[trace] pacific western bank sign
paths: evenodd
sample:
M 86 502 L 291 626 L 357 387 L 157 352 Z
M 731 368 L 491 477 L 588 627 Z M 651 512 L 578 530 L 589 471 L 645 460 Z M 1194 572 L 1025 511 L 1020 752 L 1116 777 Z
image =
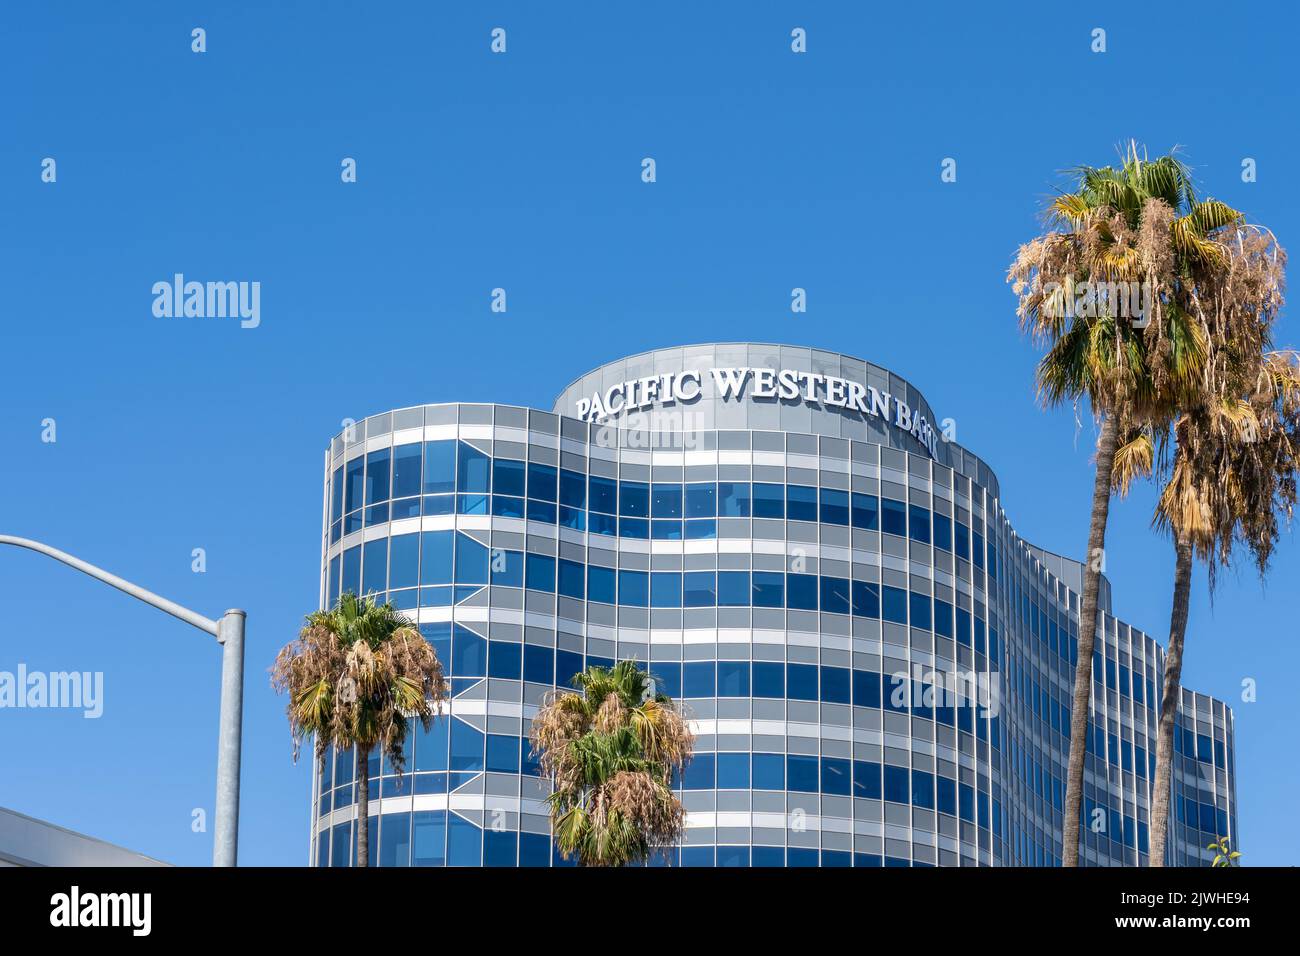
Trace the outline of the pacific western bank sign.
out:
M 929 450 L 932 457 L 938 458 L 937 447 L 940 436 L 919 410 L 913 410 L 902 400 L 864 383 L 824 374 L 788 369 L 738 367 L 707 369 L 719 397 L 725 401 L 799 401 L 812 406 L 838 410 L 846 414 L 877 418 L 911 435 Z M 702 398 L 705 371 L 687 370 L 624 381 L 576 402 L 577 417 L 585 421 L 599 423 L 613 417 L 672 404 L 688 405 Z

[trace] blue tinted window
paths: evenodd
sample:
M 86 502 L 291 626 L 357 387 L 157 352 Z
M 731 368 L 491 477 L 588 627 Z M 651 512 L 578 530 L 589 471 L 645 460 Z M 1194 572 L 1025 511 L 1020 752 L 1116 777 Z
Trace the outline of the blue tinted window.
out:
M 491 772 L 512 773 L 518 773 L 520 764 L 520 737 L 508 735 L 489 734 L 487 738 L 486 753 L 486 769 Z
M 683 696 L 690 698 L 714 697 L 716 685 L 716 662 L 690 662 L 683 665 Z
M 852 520 L 852 526 L 859 529 L 874 530 L 878 529 L 878 501 L 877 496 L 855 492 L 851 494 Z
M 456 624 L 453 635 L 451 663 L 451 674 L 458 677 L 482 677 L 486 674 L 487 640 Z
M 874 762 L 854 760 L 853 765 L 853 795 L 858 798 L 877 799 L 882 799 L 881 768 L 880 764 Z
M 694 483 L 685 485 L 685 514 L 686 518 L 717 516 L 717 503 L 716 488 L 713 482 L 707 483 Z
M 675 699 L 682 696 L 682 667 L 681 663 L 656 662 L 650 672 L 652 677 L 657 682 L 657 691 Z
M 970 549 L 969 530 L 966 525 L 958 522 L 956 526 L 955 543 L 955 552 L 958 557 L 969 560 L 970 556 Z
M 684 601 L 685 607 L 708 607 L 716 605 L 717 601 L 716 592 L 716 580 L 715 573 L 710 570 L 700 572 L 685 572 L 684 577 Z
M 651 516 L 655 518 L 682 518 L 683 495 L 682 486 L 678 484 L 655 483 L 652 487 Z
M 850 523 L 849 491 L 823 488 L 820 491 L 820 520 L 825 523 L 848 526 Z
M 749 606 L 751 593 L 750 573 L 745 571 L 719 571 L 718 576 L 718 606 Z
M 460 719 L 451 718 L 450 766 L 452 770 L 479 771 L 483 770 L 483 760 L 484 734 Z
M 859 670 L 852 670 L 852 688 L 853 704 L 857 706 L 879 708 L 881 704 L 881 679 L 878 673 Z
M 620 492 L 619 507 L 619 516 L 644 518 L 649 516 L 649 485 L 642 482 L 622 481 L 619 485 Z
M 417 722 L 416 741 L 416 758 L 414 764 L 415 772 L 448 770 L 448 739 L 450 718 L 444 716 L 433 719 L 427 732 Z
M 449 850 L 448 858 L 450 866 L 481 866 L 483 830 L 454 813 L 450 815 L 448 846 Z
M 719 661 L 717 665 L 718 669 L 718 697 L 750 697 L 750 663 L 746 661 Z
M 365 491 L 365 503 L 369 504 L 388 500 L 390 496 L 390 449 L 382 449 L 371 452 L 367 455 Z
M 648 572 L 624 570 L 619 570 L 618 574 L 619 582 L 619 604 L 626 606 L 647 607 L 649 603 L 649 577 Z
M 682 575 L 677 572 L 652 572 L 651 577 L 650 594 L 651 606 L 658 608 L 673 608 L 682 606 Z
M 785 606 L 785 576 L 782 572 L 766 571 L 754 571 L 752 577 L 753 597 L 752 602 L 755 607 L 781 608 Z
M 879 585 L 872 583 L 854 580 L 851 585 L 852 601 L 852 613 L 857 616 L 872 618 L 879 618 L 881 614 Z
M 553 502 L 557 500 L 557 469 L 553 466 L 530 461 L 528 468 L 528 497 L 542 501 Z
M 617 510 L 617 484 L 614 479 L 592 475 L 589 480 L 590 510 L 607 514 L 615 514 Z
M 909 527 L 911 539 L 921 543 L 929 544 L 931 539 L 930 528 L 930 511 L 925 508 L 914 504 L 909 506 Z
M 818 673 L 816 665 L 798 664 L 787 664 L 787 696 L 791 699 L 814 701 L 818 699 Z
M 753 488 L 753 517 L 780 518 L 785 517 L 785 489 L 783 485 L 770 483 L 754 483 Z
M 716 519 L 710 518 L 708 519 L 688 519 L 685 523 L 685 538 L 689 540 L 714 539 L 717 535 L 717 526 Z
M 885 498 L 881 498 L 881 527 L 882 531 L 902 536 L 906 536 L 906 507 L 901 501 Z
M 785 760 L 783 754 L 759 753 L 754 753 L 752 759 L 753 788 L 760 790 L 785 790 Z
M 717 758 L 717 789 L 750 789 L 750 755 L 746 753 L 718 753 Z
M 339 466 L 333 470 L 331 482 L 331 522 L 337 521 L 342 517 L 343 511 L 343 467 Z
M 583 660 L 581 654 L 574 652 L 556 649 L 556 685 L 563 687 L 572 686 L 573 678 L 583 670 Z
M 796 755 L 787 755 L 787 789 L 791 791 L 804 792 L 819 792 L 819 765 L 818 758 L 814 756 Z
M 488 580 L 488 549 L 477 541 L 458 531 L 455 536 L 455 579 L 456 583 L 477 584 L 486 584 Z
M 895 675 L 882 675 L 882 706 L 886 709 L 901 713 L 907 713 L 911 684 L 906 678 Z
M 525 493 L 525 465 L 523 461 L 498 458 L 493 461 L 493 489 L 496 494 L 522 497 Z
M 425 584 L 449 584 L 452 580 L 452 547 L 454 531 L 433 531 L 421 533 L 421 564 L 420 583 Z
M 386 586 L 387 574 L 387 552 L 388 538 L 378 538 L 364 543 L 362 593 L 384 592 Z
M 909 802 L 909 773 L 907 768 L 887 765 L 884 768 L 884 799 L 905 804 Z
M 456 489 L 460 493 L 489 492 L 489 470 L 490 460 L 487 455 L 465 442 L 458 442 L 458 453 Z M 428 459 L 426 456 L 426 493 L 432 493 L 429 487 Z
M 930 773 L 913 769 L 912 774 L 912 801 L 915 806 L 933 810 L 935 806 L 934 795 L 934 778 Z
M 851 769 L 851 762 L 847 759 L 823 757 L 821 761 L 821 792 L 827 794 L 849 796 L 852 788 Z
M 342 591 L 359 594 L 361 590 L 361 546 L 358 545 L 348 549 L 343 553 L 342 578 Z
M 558 581 L 557 590 L 562 595 L 582 600 L 585 592 L 584 583 L 586 569 L 583 564 L 565 559 L 560 559 L 558 563 Z
M 421 476 L 422 446 L 418 443 L 395 446 L 393 453 L 392 497 L 397 498 L 419 495 L 422 489 Z
M 529 553 L 526 556 L 526 585 L 528 589 L 550 592 L 555 592 L 556 561 L 553 557 Z
M 516 847 L 518 834 L 512 831 L 498 831 L 489 829 L 484 832 L 484 865 L 488 867 L 516 867 Z
M 787 517 L 791 520 L 817 521 L 817 488 L 797 485 L 788 485 L 787 490 Z
M 907 591 L 886 585 L 882 587 L 882 616 L 884 620 L 899 623 L 906 623 L 906 615 Z
M 746 483 L 720 482 L 718 486 L 719 515 L 727 517 L 749 517 L 751 512 L 751 500 L 750 485 Z
M 941 812 L 950 814 L 955 816 L 957 812 L 956 780 L 939 775 L 936 779 L 936 808 Z
M 586 480 L 582 474 L 568 470 L 561 470 L 559 481 L 559 502 L 564 505 L 580 509 L 585 507 L 586 501 Z
M 362 507 L 364 494 L 364 456 L 359 456 L 346 463 L 346 477 L 345 512 L 350 512 Z
M 686 766 L 682 775 L 682 786 L 688 790 L 696 790 L 713 789 L 715 785 L 715 755 L 711 753 L 701 753 L 695 755 Z
M 643 518 L 621 517 L 618 524 L 618 534 L 624 538 L 649 539 L 649 520 Z
M 937 634 L 947 637 L 954 637 L 953 622 L 953 606 L 947 602 L 935 598 L 934 605 L 934 629 Z
M 931 598 L 927 595 L 911 592 L 909 596 L 911 626 L 923 629 L 929 629 L 931 625 Z
M 490 576 L 492 585 L 503 586 L 522 587 L 524 583 L 524 555 L 517 551 L 498 549 L 493 549 L 490 553 Z
M 817 597 L 819 584 L 817 576 L 813 575 L 789 573 L 787 577 L 787 607 L 794 609 L 817 610 Z
M 753 697 L 781 698 L 785 697 L 785 665 L 779 662 L 764 662 L 756 661 L 752 663 L 753 687 Z
M 588 600 L 610 604 L 615 604 L 615 570 L 596 566 L 588 566 L 587 574 Z
M 513 642 L 491 641 L 489 645 L 489 676 L 494 678 L 519 680 L 521 676 L 522 645 Z
M 438 494 L 456 491 L 456 442 L 452 440 L 424 443 L 423 449 L 424 463 L 422 489 L 424 494 Z
M 934 546 L 943 550 L 952 551 L 952 523 L 949 517 L 936 513 L 932 515 L 933 527 Z
M 850 610 L 850 582 L 846 579 L 831 577 L 822 577 L 820 580 L 821 610 L 825 612 L 848 614 Z
M 412 865 L 417 867 L 434 866 L 443 866 L 446 862 L 446 810 L 419 811 L 412 814 L 412 844 L 413 852 Z
M 523 680 L 536 683 L 549 684 L 554 683 L 555 674 L 554 665 L 554 653 L 550 647 L 531 644 L 525 644 L 524 648 L 523 661 Z
M 825 702 L 846 704 L 850 703 L 850 669 L 832 666 L 822 666 L 820 670 L 821 686 L 821 700 Z

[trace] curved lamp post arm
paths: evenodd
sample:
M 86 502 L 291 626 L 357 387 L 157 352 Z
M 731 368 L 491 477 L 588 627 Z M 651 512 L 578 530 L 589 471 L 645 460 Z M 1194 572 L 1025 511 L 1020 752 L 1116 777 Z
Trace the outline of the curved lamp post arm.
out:
M 240 768 L 241 762 L 245 611 L 236 609 L 228 610 L 219 621 L 215 621 L 69 554 L 38 541 L 9 535 L 0 535 L 0 544 L 25 548 L 51 557 L 214 636 L 223 649 L 213 861 L 214 866 L 235 866 L 237 861 Z
M 0 543 L 29 549 L 49 556 L 186 622 L 214 636 L 219 636 L 220 629 L 219 623 L 121 578 L 65 552 L 37 541 L 8 535 L 0 535 Z

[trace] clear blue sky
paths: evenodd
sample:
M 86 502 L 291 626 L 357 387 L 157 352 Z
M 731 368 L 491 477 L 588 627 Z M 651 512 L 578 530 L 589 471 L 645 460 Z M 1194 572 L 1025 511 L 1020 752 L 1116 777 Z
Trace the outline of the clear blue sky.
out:
M 288 731 L 264 670 L 317 600 L 323 448 L 342 420 L 415 403 L 474 400 L 542 406 L 586 368 L 641 349 L 708 340 L 783 341 L 855 353 L 907 376 L 1000 476 L 1006 509 L 1022 537 L 1053 550 L 1078 554 L 1086 537 L 1092 425 L 1034 405 L 1032 348 L 1019 337 L 1004 270 L 1066 166 L 1111 162 L 1118 142 L 1134 136 L 1157 154 L 1181 143 L 1204 188 L 1297 243 L 1294 12 L 1203 4 L 1033 4 L 1018 10 L 914 4 L 301 3 L 5 4 L 0 12 L 0 309 L 0 529 L 45 539 L 212 615 L 234 605 L 249 610 L 242 862 L 304 864 L 308 845 L 308 770 L 291 764 Z M 191 809 L 213 804 L 219 652 L 211 639 L 46 559 L 0 551 L 7 604 L 0 622 L 0 669 L 104 671 L 105 715 L 95 722 L 65 711 L 0 711 L 0 804 L 185 865 L 209 862 L 212 835 L 191 833 Z M 1214 607 L 1198 579 L 1188 640 L 1185 683 L 1236 704 L 1240 822 L 1247 862 L 1291 864 L 1300 856 L 1295 687 L 1300 671 L 1294 605 L 1300 553 L 1288 533 L 1264 590 L 1250 569 L 1224 576 Z M 1108 564 L 1120 615 L 1164 641 L 1173 549 L 1147 528 L 1153 496 L 1145 487 L 1113 510 Z M 198 279 L 260 281 L 261 327 L 243 331 L 231 320 L 154 318 L 150 287 L 179 271 Z M 490 289 L 507 288 L 509 313 L 489 312 Z M 489 31 L 507 29 L 508 53 L 489 53 Z M 793 27 L 808 29 L 808 54 L 789 51 Z M 794 286 L 808 289 L 808 313 L 789 312 Z M 1258 680 L 1258 703 L 1239 702 L 1242 678 Z M 340 183 L 342 157 L 357 159 L 358 183 Z M 1300 345 L 1297 322 L 1283 318 L 1279 341 Z M 207 53 L 191 53 L 191 28 L 207 29 Z M 1089 52 L 1093 27 L 1107 30 L 1107 53 Z M 940 183 L 943 158 L 957 159 L 957 183 Z M 207 574 L 190 572 L 194 547 L 207 549 Z M 40 182 L 42 158 L 57 160 L 57 183 Z M 657 160 L 658 183 L 640 182 L 645 156 Z M 1241 182 L 1242 158 L 1257 160 L 1258 182 Z M 42 419 L 57 420 L 57 443 L 41 442 Z

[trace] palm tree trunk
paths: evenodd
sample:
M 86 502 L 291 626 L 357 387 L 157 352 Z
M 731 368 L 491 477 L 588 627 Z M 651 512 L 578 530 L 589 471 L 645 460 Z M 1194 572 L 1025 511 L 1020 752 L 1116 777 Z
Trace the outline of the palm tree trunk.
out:
M 358 810 L 356 860 L 356 867 L 369 867 L 369 815 L 368 811 L 369 797 L 369 778 L 368 753 L 363 753 L 361 748 L 357 746 L 357 781 L 358 791 L 357 804 Z
M 1103 419 L 1097 447 L 1095 476 L 1087 550 L 1085 558 L 1078 641 L 1078 654 L 1074 680 L 1070 729 L 1070 746 L 1065 791 L 1062 844 L 1062 866 L 1078 867 L 1082 795 L 1092 683 L 1092 667 L 1097 623 L 1100 580 L 1111 491 L 1112 475 L 1118 436 L 1114 417 L 1107 416 Z
M 1152 803 L 1150 832 L 1149 866 L 1162 868 L 1165 864 L 1165 850 L 1170 808 L 1173 747 L 1180 693 L 1180 681 L 1184 644 L 1188 620 L 1193 551 L 1190 543 L 1182 540 L 1175 534 L 1176 564 L 1170 630 L 1164 670 L 1161 707 L 1157 741 L 1155 775 L 1152 787 Z

